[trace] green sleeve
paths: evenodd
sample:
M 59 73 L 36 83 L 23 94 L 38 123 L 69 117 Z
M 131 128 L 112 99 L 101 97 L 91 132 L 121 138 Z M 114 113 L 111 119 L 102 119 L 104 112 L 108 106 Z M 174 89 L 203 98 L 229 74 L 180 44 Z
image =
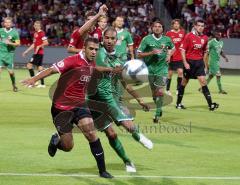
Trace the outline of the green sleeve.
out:
M 20 40 L 19 34 L 16 29 L 14 36 L 13 37 L 14 41 L 19 40 Z
M 171 50 L 172 49 L 175 47 L 171 39 L 171 38 L 168 37 L 168 44 Z
M 207 46 L 207 50 L 209 53 L 210 48 L 211 50 L 212 44 L 212 40 L 208 42 Z
M 142 38 L 144 39 L 142 40 L 138 49 L 139 52 L 144 52 L 147 47 L 147 45 L 146 38 Z
M 128 46 L 129 45 L 133 45 L 133 40 L 131 35 L 130 32 L 127 32 L 127 39 L 126 37 L 127 41 Z
M 99 51 L 96 58 L 96 65 L 99 66 L 108 67 L 106 61 L 105 63 L 105 58 L 106 58 L 103 52 Z

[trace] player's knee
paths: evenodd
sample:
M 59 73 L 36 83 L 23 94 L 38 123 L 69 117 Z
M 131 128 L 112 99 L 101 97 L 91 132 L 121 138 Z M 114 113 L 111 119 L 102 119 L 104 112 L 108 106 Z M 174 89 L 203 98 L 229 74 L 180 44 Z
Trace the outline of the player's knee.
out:
M 106 136 L 110 139 L 116 139 L 117 137 L 117 133 L 112 130 L 111 131 L 107 131 L 106 134 Z
M 32 69 L 32 64 L 28 63 L 27 66 L 28 69 Z
M 86 131 L 85 136 L 89 142 L 93 142 L 97 140 L 97 135 L 95 130 L 92 130 L 87 132 Z
M 162 87 L 161 89 L 157 89 L 155 92 L 155 97 L 162 97 L 164 95 Z
M 62 140 L 61 145 L 63 149 L 63 151 L 68 152 L 70 152 L 72 149 L 74 145 L 73 141 L 63 141 Z
M 39 66 L 38 69 L 39 72 L 43 70 L 44 68 L 41 66 Z

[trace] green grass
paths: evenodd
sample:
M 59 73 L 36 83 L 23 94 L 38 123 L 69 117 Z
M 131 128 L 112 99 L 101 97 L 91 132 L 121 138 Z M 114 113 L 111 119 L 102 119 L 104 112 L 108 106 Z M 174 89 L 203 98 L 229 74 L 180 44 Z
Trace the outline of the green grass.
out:
M 173 103 L 164 108 L 164 114 L 160 125 L 153 125 L 152 121 L 153 111 L 146 113 L 141 111 L 137 111 L 136 122 L 146 135 L 153 140 L 155 145 L 153 151 L 148 151 L 133 140 L 131 136 L 122 130 L 117 128 L 118 134 L 129 156 L 135 164 L 138 172 L 132 175 L 145 176 L 222 177 L 233 177 L 240 176 L 240 150 L 239 146 L 240 140 L 240 117 L 239 102 L 240 80 L 239 76 L 233 76 L 229 75 L 223 77 L 223 86 L 229 95 L 219 95 L 217 89 L 215 78 L 209 86 L 214 100 L 220 104 L 220 108 L 214 112 L 210 112 L 207 107 L 203 95 L 197 91 L 198 85 L 197 81 L 191 81 L 189 85 L 186 89 L 186 94 L 184 98 L 184 102 L 188 109 L 186 110 L 176 110 Z M 51 121 L 50 108 L 51 102 L 48 96 L 48 89 L 28 89 L 19 85 L 19 92 L 15 93 L 12 90 L 10 80 L 5 69 L 1 75 L 0 86 L 0 173 L 30 173 L 59 174 L 80 174 L 97 175 L 96 164 L 91 154 L 86 139 L 80 134 L 74 134 L 75 145 L 73 150 L 70 153 L 58 152 L 54 158 L 50 158 L 47 153 L 47 147 L 50 136 L 55 130 Z M 96 177 L 58 177 L 50 176 L 46 177 L 26 176 L 4 176 L 0 175 L 0 185 L 31 184 L 35 185 L 56 184 L 95 184 L 117 184 L 122 185 L 139 184 L 152 185 L 150 184 L 173 185 L 240 185 L 240 180 L 186 179 L 137 177 L 125 178 L 116 178 L 112 180 L 107 180 Z M 108 171 L 115 175 L 130 175 L 125 172 L 124 165 L 110 147 L 103 133 L 98 133 L 104 147 Z M 16 70 L 16 76 L 18 81 L 29 76 L 27 70 Z M 57 76 L 53 76 L 45 80 L 48 87 L 53 83 Z M 172 83 L 173 90 L 176 83 Z M 176 98 L 174 94 L 174 103 Z M 191 131 L 189 126 L 191 123 Z

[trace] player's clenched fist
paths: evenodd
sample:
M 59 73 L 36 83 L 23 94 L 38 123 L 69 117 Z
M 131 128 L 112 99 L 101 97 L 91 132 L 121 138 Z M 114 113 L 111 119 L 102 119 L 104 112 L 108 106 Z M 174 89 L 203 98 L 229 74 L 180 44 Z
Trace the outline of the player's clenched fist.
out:
M 99 12 L 98 13 L 102 15 L 105 15 L 108 10 L 107 6 L 104 4 L 99 8 Z

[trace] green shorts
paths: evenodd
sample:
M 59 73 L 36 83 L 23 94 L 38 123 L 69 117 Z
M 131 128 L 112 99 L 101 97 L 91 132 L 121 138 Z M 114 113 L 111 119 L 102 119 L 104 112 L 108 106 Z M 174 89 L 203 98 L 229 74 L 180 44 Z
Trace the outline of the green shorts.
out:
M 108 97 L 101 95 L 102 94 L 98 92 L 93 96 L 89 97 L 88 104 L 89 107 L 94 120 L 95 127 L 99 130 L 102 131 L 109 127 L 112 122 L 114 122 L 119 126 L 121 125 L 121 121 L 132 120 L 133 120 L 133 118 L 130 113 L 128 109 L 118 100 L 111 95 L 107 96 Z
M 164 88 L 166 86 L 167 80 L 167 75 L 164 75 L 160 76 L 162 75 L 157 75 L 149 74 L 149 83 L 152 91 L 154 91 L 158 88 Z
M 13 66 L 14 53 L 2 52 L 0 52 L 0 67 L 6 66 L 8 70 L 9 69 L 13 69 L 14 65 Z
M 220 66 L 219 65 L 211 66 L 210 64 L 209 69 L 209 75 L 217 76 L 221 76 Z

